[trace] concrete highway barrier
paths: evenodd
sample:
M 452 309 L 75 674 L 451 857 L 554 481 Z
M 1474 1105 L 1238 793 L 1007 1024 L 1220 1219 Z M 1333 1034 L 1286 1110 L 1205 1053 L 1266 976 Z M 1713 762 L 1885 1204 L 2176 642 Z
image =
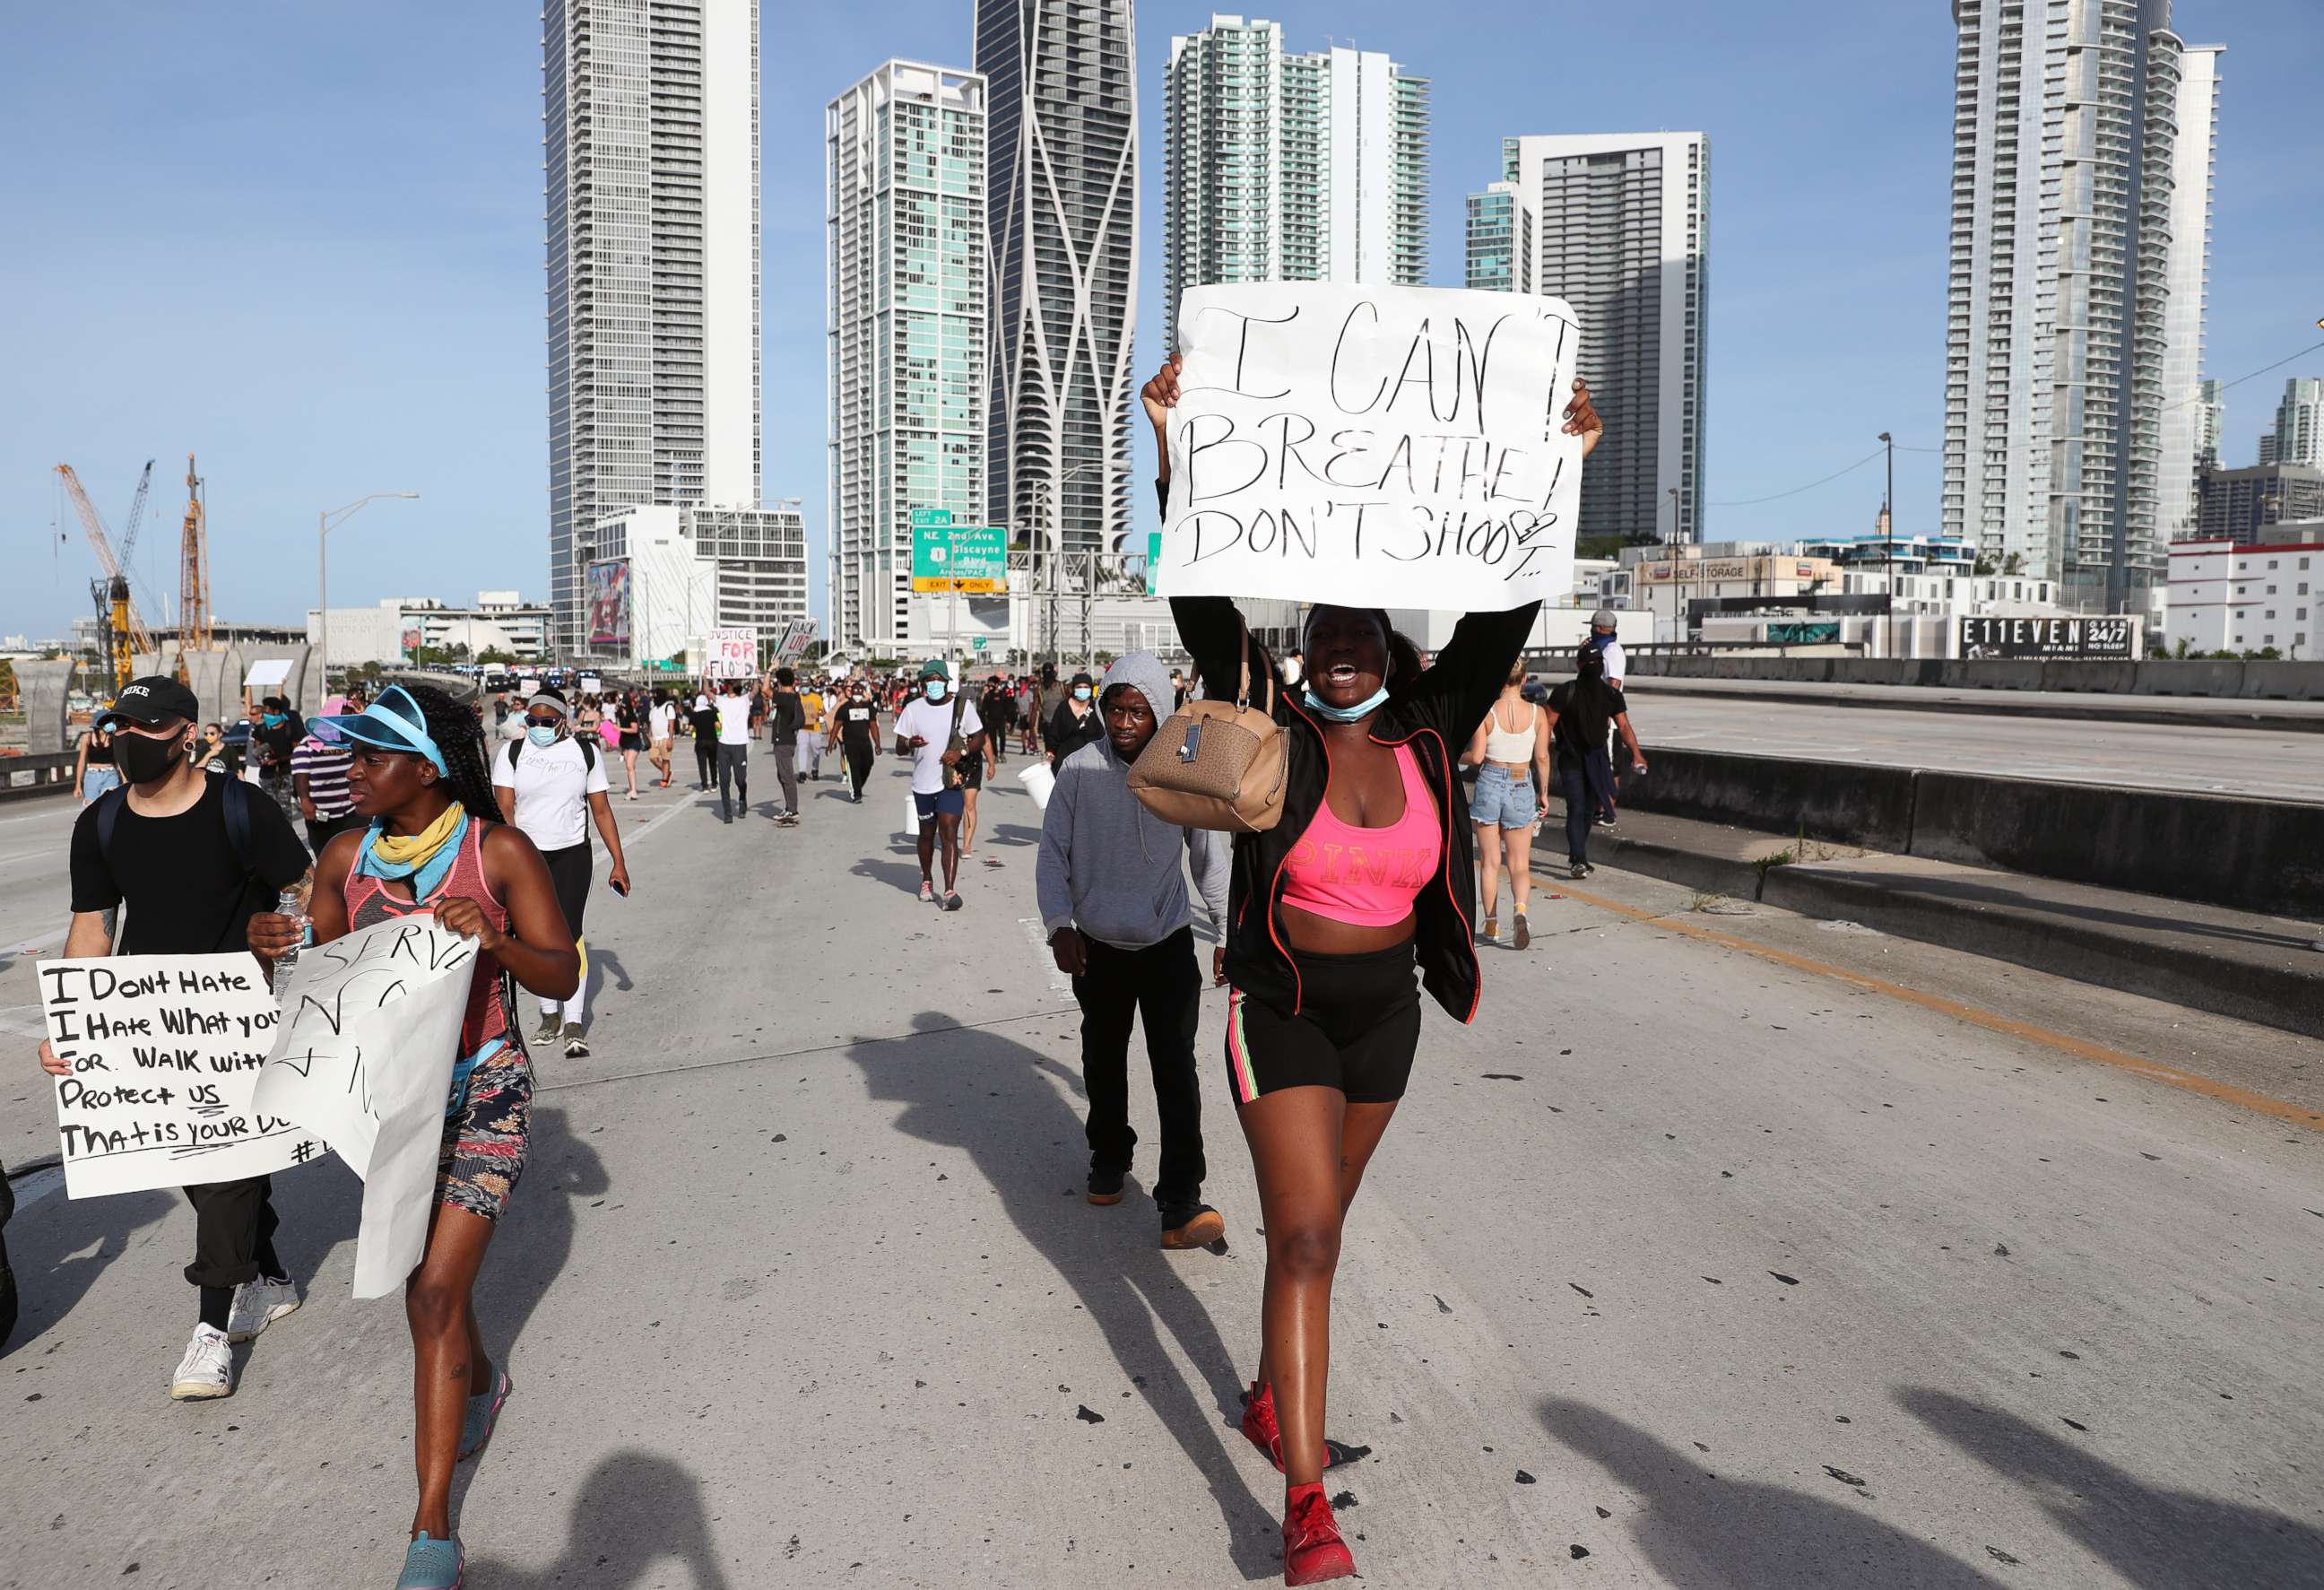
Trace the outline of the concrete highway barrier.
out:
M 1662 655 L 1637 651 L 1628 658 L 1628 676 L 1635 678 L 1685 678 L 1854 685 L 1913 686 L 1949 689 L 2034 690 L 2240 699 L 2324 700 L 2324 661 L 2166 659 L 2143 661 L 1963 659 L 1872 659 L 1841 656 Z
M 1618 798 L 1627 808 L 2008 871 L 2274 915 L 2306 919 L 2324 898 L 2324 809 L 2293 802 L 1817 761 L 1780 759 L 1648 746 L 1649 777 L 1621 779 Z

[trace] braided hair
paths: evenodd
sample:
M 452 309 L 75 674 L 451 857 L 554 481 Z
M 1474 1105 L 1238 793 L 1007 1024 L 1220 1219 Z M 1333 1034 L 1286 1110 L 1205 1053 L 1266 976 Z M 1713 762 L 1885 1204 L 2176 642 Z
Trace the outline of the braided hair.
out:
M 429 734 L 445 756 L 449 790 L 472 818 L 493 823 L 502 819 L 493 791 L 480 724 L 475 712 L 436 686 L 416 683 L 402 687 L 421 709 Z

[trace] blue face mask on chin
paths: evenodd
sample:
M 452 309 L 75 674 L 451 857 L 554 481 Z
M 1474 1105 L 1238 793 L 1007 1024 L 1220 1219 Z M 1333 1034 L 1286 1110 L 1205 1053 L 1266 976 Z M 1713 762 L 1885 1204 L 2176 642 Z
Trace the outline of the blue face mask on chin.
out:
M 927 698 L 932 702 L 942 702 L 947 694 L 947 682 L 938 679 L 931 679 L 924 681 L 923 688 Z
M 1389 692 L 1385 685 L 1361 702 L 1348 707 L 1338 707 L 1328 705 L 1318 698 L 1311 689 L 1304 691 L 1305 703 L 1310 709 L 1328 720 L 1342 723 L 1355 722 L 1371 713 L 1387 701 Z

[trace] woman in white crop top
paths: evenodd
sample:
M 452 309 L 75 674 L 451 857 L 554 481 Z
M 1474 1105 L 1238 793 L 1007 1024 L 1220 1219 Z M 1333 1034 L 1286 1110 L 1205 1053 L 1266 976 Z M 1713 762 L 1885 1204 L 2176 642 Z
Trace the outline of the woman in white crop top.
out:
M 1514 948 L 1528 948 L 1529 859 L 1532 831 L 1545 811 L 1552 737 L 1542 709 L 1522 695 L 1526 675 L 1521 659 L 1513 668 L 1499 698 L 1472 737 L 1462 759 L 1480 769 L 1469 812 L 1476 831 L 1481 862 L 1482 922 L 1479 938 L 1485 942 L 1499 942 L 1497 908 L 1499 874 L 1506 851 L 1515 908 Z

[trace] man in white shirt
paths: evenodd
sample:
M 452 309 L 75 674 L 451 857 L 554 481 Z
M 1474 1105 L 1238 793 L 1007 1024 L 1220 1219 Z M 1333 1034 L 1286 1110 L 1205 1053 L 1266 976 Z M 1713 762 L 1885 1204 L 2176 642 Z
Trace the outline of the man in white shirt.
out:
M 569 731 L 566 702 L 559 693 L 544 689 L 528 700 L 521 738 L 503 744 L 493 758 L 493 790 L 503 819 L 530 837 L 548 867 L 561 910 L 583 958 L 580 983 L 568 1000 L 540 999 L 541 1020 L 530 1040 L 536 1047 L 562 1040 L 567 1058 L 584 1058 L 590 1053 L 586 1040 L 588 967 L 583 922 L 594 868 L 588 829 L 592 817 L 610 856 L 609 885 L 624 896 L 630 885 L 601 750 L 595 735 L 576 738 Z
M 935 849 L 941 843 L 945 883 L 941 907 L 949 912 L 960 910 L 962 902 L 955 888 L 960 850 L 960 824 L 966 803 L 957 768 L 964 755 L 982 750 L 986 736 L 974 704 L 964 693 L 955 701 L 945 663 L 931 659 L 919 670 L 920 693 L 899 713 L 895 732 L 913 755 L 912 790 L 918 819 L 918 848 L 922 875 L 918 897 L 926 902 L 937 900 L 930 879 Z
M 1611 610 L 1600 607 L 1592 614 L 1591 643 L 1600 651 L 1605 661 L 1604 681 L 1618 689 L 1623 689 L 1625 669 L 1625 651 L 1617 638 L 1617 616 Z
M 728 680 L 715 700 L 718 724 L 718 779 L 723 821 L 731 826 L 736 805 L 746 817 L 749 809 L 747 791 L 747 754 L 750 744 L 752 701 L 742 680 Z M 729 800 L 730 779 L 733 787 L 733 805 Z
M 660 775 L 657 788 L 669 789 L 674 778 L 672 757 L 678 708 L 665 689 L 656 689 L 648 715 L 649 740 L 649 760 Z

